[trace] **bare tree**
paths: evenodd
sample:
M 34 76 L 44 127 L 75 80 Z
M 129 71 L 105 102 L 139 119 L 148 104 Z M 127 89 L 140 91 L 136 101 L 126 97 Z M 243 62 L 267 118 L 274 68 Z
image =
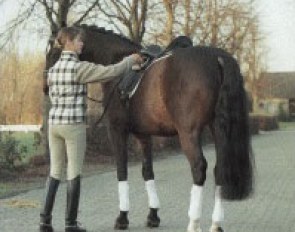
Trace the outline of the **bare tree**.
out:
M 9 23 L 4 31 L 0 31 L 0 48 L 7 44 L 20 27 L 27 26 L 27 28 L 36 27 L 36 23 L 30 23 L 37 20 L 48 30 L 42 31 L 40 26 L 35 29 L 48 36 L 55 33 L 62 27 L 68 25 L 78 25 L 82 23 L 93 22 L 106 22 L 110 25 L 117 31 L 123 34 L 127 34 L 134 41 L 138 43 L 144 43 L 153 41 L 161 45 L 166 45 L 174 38 L 178 35 L 184 34 L 192 38 L 195 44 L 204 45 L 211 45 L 223 48 L 235 55 L 242 65 L 243 71 L 246 75 L 250 88 L 254 85 L 253 81 L 258 75 L 260 58 L 261 54 L 260 43 L 261 39 L 256 15 L 254 13 L 253 6 L 254 0 L 225 0 L 221 1 L 215 0 L 187 0 L 183 1 L 173 0 L 126 0 L 124 1 L 112 0 L 24 0 L 16 18 Z M 43 116 L 45 120 L 48 113 L 48 106 L 46 106 Z M 48 105 L 48 100 L 45 96 L 45 105 Z M 1 5 L 7 0 L 0 0 Z
M 20 6 L 19 11 L 14 19 L 11 20 L 6 26 L 4 30 L 0 32 L 0 49 L 4 47 L 19 28 L 22 28 L 25 24 L 27 28 L 31 28 L 35 26 L 37 21 L 49 26 L 47 27 L 51 30 L 46 30 L 46 34 L 54 34 L 62 27 L 70 24 L 73 25 L 78 25 L 86 21 L 90 18 L 93 11 L 98 10 L 99 0 L 60 0 L 56 1 L 50 0 L 24 0 Z M 2 0 L 1 3 L 5 2 L 7 0 Z
M 114 27 L 118 31 L 123 34 L 127 33 L 123 30 L 126 30 L 128 34 L 130 39 L 137 43 L 141 43 L 146 29 L 146 26 L 145 26 L 147 18 L 148 0 L 128 0 L 124 1 L 108 0 L 104 0 L 99 6 L 100 11 L 104 14 L 105 18 L 104 19 Z M 123 25 L 123 29 L 122 28 Z
M 2 119 L 1 123 L 13 124 L 28 123 L 40 123 L 40 120 L 42 92 L 38 91 L 41 87 L 41 81 L 38 77 L 42 71 L 43 62 L 40 58 L 40 54 L 35 53 L 35 54 L 30 53 L 31 60 L 27 59 L 27 54 L 20 56 L 17 51 L 17 48 L 10 46 L 10 53 L 6 57 L 1 59 L 1 73 L 0 90 L 2 94 L 2 98 L 0 102 L 1 109 L 6 109 L 2 113 Z
M 10 21 L 6 26 L 5 30 L 0 32 L 0 49 L 7 45 L 10 40 L 20 28 L 26 26 L 27 30 L 35 27 L 37 21 L 44 24 L 43 28 L 49 28 L 45 31 L 39 31 L 41 27 L 37 28 L 37 32 L 45 33 L 48 36 L 55 35 L 60 28 L 71 24 L 76 25 L 85 22 L 90 18 L 92 12 L 98 9 L 99 0 L 60 0 L 56 1 L 50 0 L 24 0 L 21 5 L 18 13 L 15 18 Z M 47 121 L 50 104 L 48 96 L 44 96 L 43 111 L 43 144 L 45 148 L 45 153 L 48 157 L 49 153 L 47 134 Z M 2 0 L 1 3 L 2 3 L 6 0 Z M 21 110 L 24 107 L 20 107 Z

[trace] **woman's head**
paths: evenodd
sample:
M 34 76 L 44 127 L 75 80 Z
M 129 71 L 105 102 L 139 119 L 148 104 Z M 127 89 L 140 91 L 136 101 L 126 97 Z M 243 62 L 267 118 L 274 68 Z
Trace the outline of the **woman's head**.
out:
M 84 32 L 81 28 L 75 27 L 65 27 L 60 30 L 56 38 L 56 46 L 64 50 L 72 51 L 78 53 L 76 54 L 80 54 L 82 50 L 83 46 L 83 42 Z

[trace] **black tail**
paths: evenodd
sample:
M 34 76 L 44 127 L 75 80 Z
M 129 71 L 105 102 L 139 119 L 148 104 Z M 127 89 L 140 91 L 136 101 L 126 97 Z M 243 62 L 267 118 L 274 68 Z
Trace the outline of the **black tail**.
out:
M 223 78 L 223 82 L 221 86 L 215 112 L 216 112 L 215 125 L 217 156 L 216 174 L 221 182 L 221 194 L 224 199 L 231 200 L 241 200 L 250 196 L 253 189 L 253 162 L 250 142 L 249 127 L 249 120 L 247 102 L 247 96 L 244 87 L 242 74 L 241 75 L 239 66 L 235 59 L 229 56 L 224 56 L 218 58 Z

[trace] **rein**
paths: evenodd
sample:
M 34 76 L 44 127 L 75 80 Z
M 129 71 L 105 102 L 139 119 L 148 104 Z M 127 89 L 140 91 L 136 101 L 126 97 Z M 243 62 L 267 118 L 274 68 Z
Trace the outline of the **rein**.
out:
M 110 104 L 116 89 L 120 82 L 122 81 L 123 77 L 120 77 L 116 84 L 113 86 L 111 91 L 106 102 L 106 104 L 101 115 L 96 121 L 94 124 L 94 125 L 96 128 L 98 124 L 102 121 L 105 114 Z M 90 97 L 88 96 L 87 95 L 87 99 L 94 102 L 98 103 L 102 103 L 103 102 L 102 100 L 98 100 Z

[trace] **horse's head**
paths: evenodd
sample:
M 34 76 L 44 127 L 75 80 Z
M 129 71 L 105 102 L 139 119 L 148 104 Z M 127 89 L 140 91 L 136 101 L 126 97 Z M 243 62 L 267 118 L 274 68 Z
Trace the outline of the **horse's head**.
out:
M 83 38 L 84 46 L 79 58 L 82 60 L 106 65 L 117 62 L 125 56 L 139 51 L 141 47 L 140 45 L 136 44 L 127 38 L 121 35 L 115 34 L 114 32 L 95 26 L 82 25 L 78 27 L 80 27 L 84 33 Z M 45 69 L 48 70 L 58 59 L 61 53 L 61 48 L 55 45 L 57 33 L 53 33 L 50 38 L 48 42 L 46 58 L 46 64 Z
M 120 61 L 123 57 L 139 51 L 142 47 L 140 45 L 136 44 L 127 38 L 121 35 L 115 34 L 114 32 L 95 26 L 82 25 L 78 26 L 83 30 L 83 38 L 84 46 L 82 52 L 79 57 L 81 61 L 87 61 L 99 64 L 107 65 L 115 63 Z M 50 38 L 48 42 L 46 57 L 46 62 L 44 74 L 46 75 L 47 70 L 54 65 L 59 58 L 62 50 L 60 47 L 56 46 L 56 42 L 57 33 L 53 33 Z M 43 85 L 43 89 L 47 87 Z

